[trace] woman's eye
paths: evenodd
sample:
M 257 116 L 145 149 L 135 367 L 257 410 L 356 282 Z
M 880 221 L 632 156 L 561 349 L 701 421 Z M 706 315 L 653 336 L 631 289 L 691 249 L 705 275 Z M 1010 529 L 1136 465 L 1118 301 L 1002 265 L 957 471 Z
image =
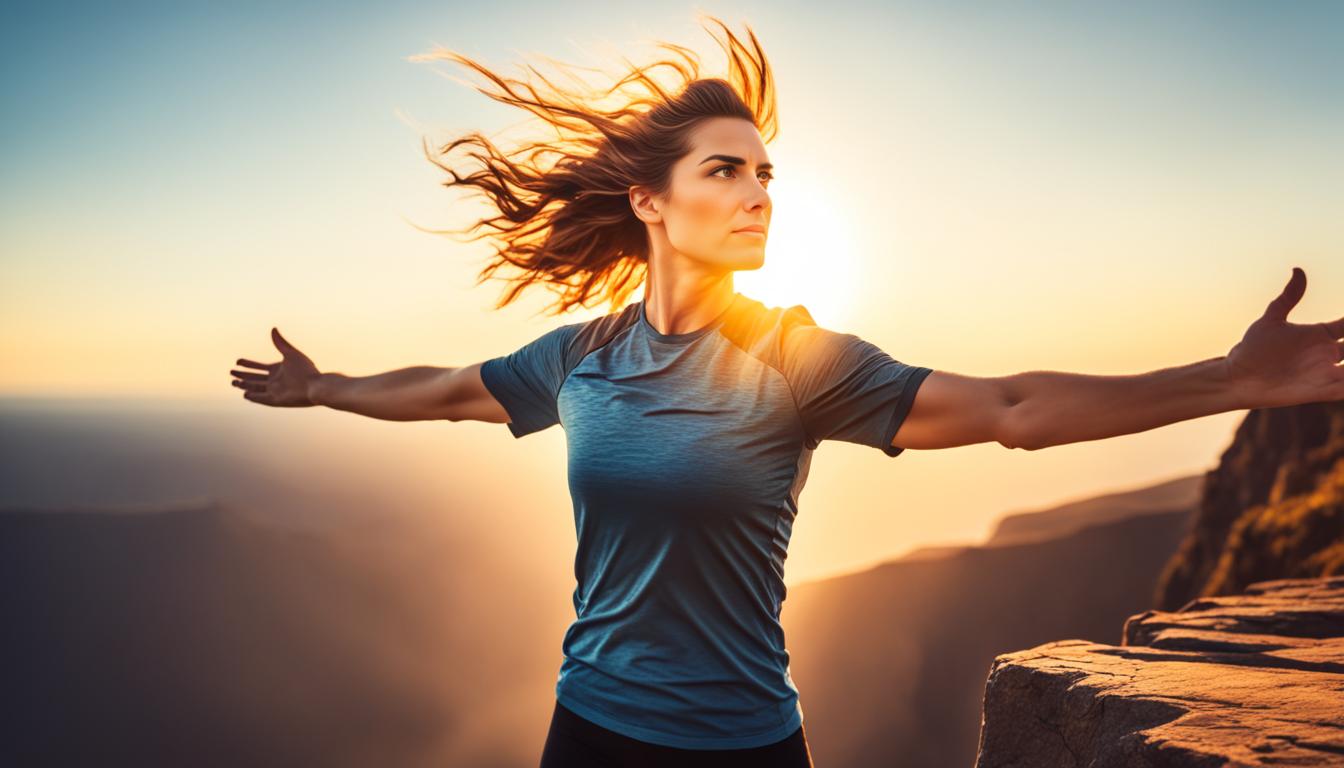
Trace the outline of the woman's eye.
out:
M 713 171 L 711 175 L 717 174 L 721 171 L 727 170 L 735 172 L 735 167 L 731 165 L 725 165 L 717 168 Z M 774 178 L 772 174 L 763 170 L 760 175 L 764 175 L 764 181 L 769 181 Z

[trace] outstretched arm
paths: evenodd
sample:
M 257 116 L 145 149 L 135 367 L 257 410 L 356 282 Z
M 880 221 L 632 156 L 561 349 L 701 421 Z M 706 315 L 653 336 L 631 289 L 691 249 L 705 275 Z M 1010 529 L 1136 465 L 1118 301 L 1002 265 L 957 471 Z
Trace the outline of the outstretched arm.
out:
M 237 361 L 238 368 L 231 370 L 232 385 L 243 390 L 244 399 L 274 407 L 298 407 L 325 406 L 383 420 L 403 421 L 430 420 L 508 422 L 509 417 L 504 408 L 485 387 L 480 375 L 481 363 L 460 367 L 413 366 L 367 376 L 351 376 L 334 372 L 321 372 L 313 361 L 281 335 L 277 328 L 272 328 L 272 341 L 284 357 L 280 362 L 264 363 L 243 359 Z
M 1191 364 L 1132 375 L 1097 375 L 1049 371 L 1028 371 L 1004 379 L 1011 397 L 1018 401 L 1007 416 L 1005 431 L 1012 436 L 1012 446 L 1030 450 L 1139 432 L 1185 420 L 1250 406 L 1230 375 L 1226 357 L 1217 357 Z
M 936 370 L 924 383 L 892 444 L 912 448 L 939 448 L 994 440 L 1010 448 L 1036 449 L 1139 432 L 1177 422 L 1232 410 L 1275 407 L 1344 399 L 1344 366 L 1337 365 L 1344 355 L 1344 317 L 1329 323 L 1293 324 L 1286 317 L 1305 292 L 1306 274 L 1296 267 L 1288 284 L 1227 355 L 1140 374 L 1109 376 L 1035 370 L 999 378 L 973 378 Z
M 308 392 L 312 403 L 384 420 L 407 421 L 429 420 L 507 422 L 508 418 L 502 407 L 484 387 L 479 374 L 480 363 L 459 367 L 414 366 L 367 376 L 350 376 L 333 372 L 321 373 L 310 382 Z

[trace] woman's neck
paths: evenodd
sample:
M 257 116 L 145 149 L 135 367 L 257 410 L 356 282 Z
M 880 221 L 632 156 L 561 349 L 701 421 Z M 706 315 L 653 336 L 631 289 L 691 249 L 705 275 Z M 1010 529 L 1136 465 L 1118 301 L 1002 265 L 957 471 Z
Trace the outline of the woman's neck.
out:
M 644 286 L 644 312 L 649 323 L 660 333 L 672 335 L 694 331 L 710 323 L 727 309 L 735 295 L 732 272 L 708 276 L 679 276 L 673 279 L 654 280 L 652 273 Z

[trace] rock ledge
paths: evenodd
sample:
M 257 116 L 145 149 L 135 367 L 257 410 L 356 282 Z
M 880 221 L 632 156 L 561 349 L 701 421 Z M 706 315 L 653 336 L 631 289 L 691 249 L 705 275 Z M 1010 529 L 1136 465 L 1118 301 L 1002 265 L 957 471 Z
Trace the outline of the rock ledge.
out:
M 976 768 L 1019 768 L 1029 766 L 1072 768 L 1223 766 L 1344 766 L 1344 577 L 1256 582 L 1240 595 L 1198 598 L 1174 612 L 1146 611 L 1126 621 L 1121 646 L 1078 640 L 1063 640 L 995 657 L 987 679 Z

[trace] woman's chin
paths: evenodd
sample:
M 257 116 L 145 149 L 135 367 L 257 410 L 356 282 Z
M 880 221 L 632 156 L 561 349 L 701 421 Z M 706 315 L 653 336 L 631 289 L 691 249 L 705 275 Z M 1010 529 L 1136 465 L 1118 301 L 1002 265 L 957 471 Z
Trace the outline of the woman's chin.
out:
M 742 258 L 734 260 L 739 263 L 734 269 L 745 270 L 752 270 L 761 268 L 764 264 L 765 260 L 764 248 L 757 248 L 746 254 L 744 254 Z

